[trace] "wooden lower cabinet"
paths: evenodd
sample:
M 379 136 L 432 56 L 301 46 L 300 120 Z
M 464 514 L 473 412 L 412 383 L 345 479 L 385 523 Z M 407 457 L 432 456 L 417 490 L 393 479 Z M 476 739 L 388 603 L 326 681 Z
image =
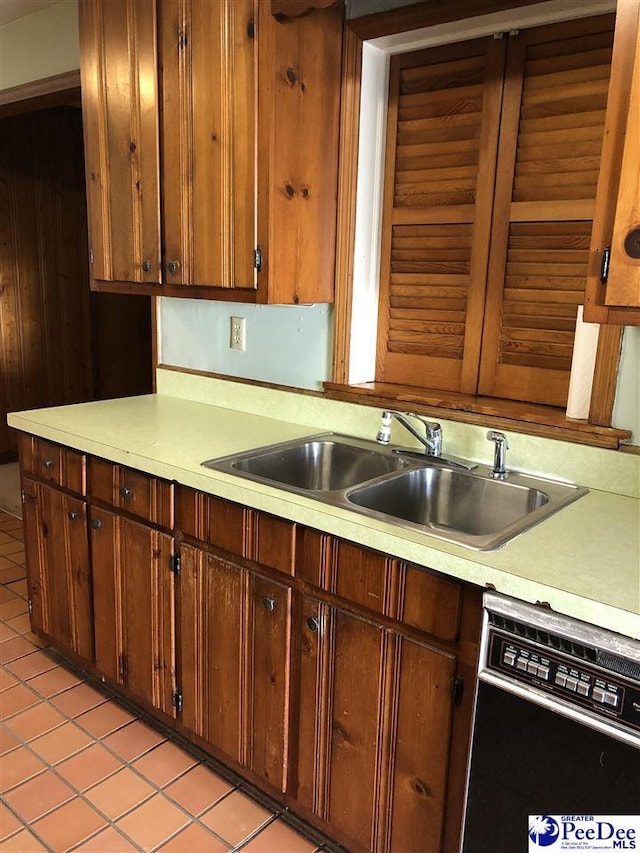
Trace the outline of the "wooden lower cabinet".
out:
M 87 506 L 85 500 L 67 494 L 48 485 L 24 477 L 22 481 L 28 596 L 33 630 L 48 636 L 63 648 L 88 661 L 94 661 L 92 590 L 87 527 Z
M 303 599 L 298 627 L 301 635 L 299 672 L 298 719 L 294 798 L 327 824 L 327 833 L 339 831 L 339 840 L 358 850 L 439 851 L 442 845 L 456 662 L 456 658 L 340 608 L 307 597 Z
M 354 853 L 452 853 L 458 851 L 480 625 L 481 589 L 289 521 L 143 475 L 123 482 L 116 465 L 104 480 L 107 463 L 78 454 L 76 478 L 54 460 L 76 452 L 34 440 L 21 455 L 28 584 L 33 630 L 50 640 L 76 661 L 187 737 L 295 813 Z M 132 493 L 164 495 L 162 501 L 131 501 Z
M 95 655 L 96 667 L 101 674 L 123 686 L 132 696 L 170 716 L 175 716 L 175 624 L 174 575 L 172 569 L 173 539 L 170 535 L 101 508 L 92 507 L 90 517 L 94 607 Z
M 273 789 L 282 793 L 286 790 L 288 737 L 287 715 L 290 675 L 291 588 L 255 573 L 232 561 L 189 545 L 181 547 L 181 572 L 179 585 L 180 657 L 181 689 L 183 699 L 182 724 L 211 745 L 219 754 L 252 771 Z

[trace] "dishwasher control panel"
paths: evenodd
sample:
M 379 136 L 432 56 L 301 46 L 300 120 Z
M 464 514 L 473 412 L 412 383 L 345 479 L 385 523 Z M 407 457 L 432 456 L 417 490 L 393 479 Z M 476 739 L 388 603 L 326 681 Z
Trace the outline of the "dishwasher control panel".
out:
M 486 667 L 512 680 L 558 696 L 599 716 L 618 719 L 640 733 L 640 683 L 635 679 L 605 669 L 582 659 L 552 648 L 541 648 L 538 644 L 506 634 L 494 628 L 490 628 Z

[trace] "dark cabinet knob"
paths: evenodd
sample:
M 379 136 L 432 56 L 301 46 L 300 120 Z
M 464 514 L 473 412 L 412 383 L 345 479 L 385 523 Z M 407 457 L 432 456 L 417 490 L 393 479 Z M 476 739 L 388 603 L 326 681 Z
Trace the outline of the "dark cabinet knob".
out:
M 120 493 L 121 497 L 125 498 L 131 495 L 131 489 L 123 485 L 120 489 Z
M 99 530 L 102 526 L 102 522 L 99 518 L 94 518 L 91 523 L 91 527 L 95 530 Z
M 43 460 L 43 467 L 48 470 L 52 468 L 54 464 L 53 460 L 49 458 Z
M 142 262 L 142 269 L 144 272 L 148 272 L 152 269 L 152 265 L 150 261 L 146 260 Z
M 169 273 L 174 274 L 178 271 L 180 267 L 180 263 L 177 261 L 169 261 L 167 265 L 167 266 Z
M 640 227 L 637 227 L 628 232 L 624 242 L 624 248 L 627 255 L 633 259 L 640 259 Z
M 268 612 L 273 612 L 275 609 L 276 603 L 273 598 L 263 598 L 263 605 Z
M 68 514 L 68 519 L 72 521 L 78 518 L 78 513 L 75 511 L 68 511 L 67 516 Z
M 309 629 L 313 632 L 317 632 L 319 628 L 319 620 L 315 617 L 309 617 L 307 620 L 307 625 Z

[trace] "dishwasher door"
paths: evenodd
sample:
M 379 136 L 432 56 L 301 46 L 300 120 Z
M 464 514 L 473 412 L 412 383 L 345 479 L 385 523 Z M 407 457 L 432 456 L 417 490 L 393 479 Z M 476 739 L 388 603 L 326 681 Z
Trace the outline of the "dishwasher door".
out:
M 550 853 L 567 850 L 640 850 L 640 643 L 561 616 L 538 606 L 527 605 L 493 593 L 486 593 L 484 614 L 461 850 L 465 853 L 519 853 L 548 847 Z M 598 825 L 581 819 L 600 816 L 628 816 L 618 825 L 635 827 L 631 837 L 603 839 L 600 847 L 580 835 L 583 827 Z M 552 830 L 545 838 L 529 835 L 530 828 L 543 825 Z M 603 821 L 603 835 L 610 831 Z M 574 824 L 574 839 L 568 838 Z
M 633 746 L 487 683 L 480 682 L 478 690 L 462 849 L 466 853 L 517 853 L 528 850 L 529 817 L 535 815 L 640 815 L 640 751 Z

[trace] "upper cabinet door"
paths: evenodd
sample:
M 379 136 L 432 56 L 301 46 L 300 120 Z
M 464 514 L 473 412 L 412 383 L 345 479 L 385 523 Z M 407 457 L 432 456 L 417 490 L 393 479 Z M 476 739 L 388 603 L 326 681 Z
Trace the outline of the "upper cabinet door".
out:
M 256 49 L 254 0 L 221 0 L 203 3 L 198 0 L 161 0 L 160 11 L 162 72 L 163 216 L 165 232 L 165 279 L 167 283 L 230 288 L 256 288 L 254 256 L 256 245 L 255 222 L 256 170 L 255 145 L 256 123 Z
M 258 244 L 262 251 L 257 296 L 259 302 L 290 304 L 333 301 L 337 202 L 338 147 L 343 10 L 337 7 L 316 10 L 294 20 L 273 17 L 270 0 L 257 0 L 257 31 L 259 58 L 258 83 L 258 176 L 257 211 Z
M 110 0 L 106 2 L 79 0 L 83 113 L 90 241 L 91 279 L 155 284 L 161 281 L 160 255 L 159 157 L 156 0 Z
M 343 9 L 319 9 L 294 20 L 274 18 L 269 0 L 80 0 L 81 62 L 93 288 L 100 290 L 130 290 L 133 283 L 137 292 L 287 304 L 333 301 L 337 200 L 337 169 Z
M 596 199 L 585 307 L 585 319 L 592 322 L 631 325 L 640 325 L 640 0 L 619 0 L 617 12 L 611 76 L 600 174 Z

